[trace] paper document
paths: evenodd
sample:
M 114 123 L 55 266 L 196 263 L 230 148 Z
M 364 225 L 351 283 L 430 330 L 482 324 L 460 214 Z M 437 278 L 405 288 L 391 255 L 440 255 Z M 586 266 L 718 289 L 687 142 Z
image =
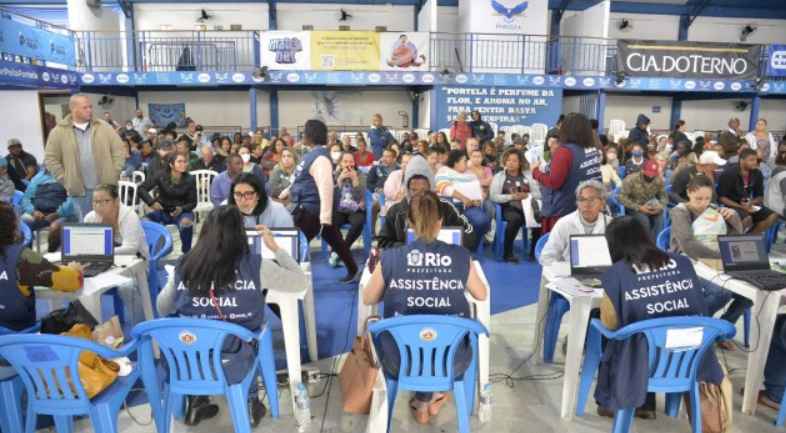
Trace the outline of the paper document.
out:
M 454 183 L 453 186 L 454 190 L 462 194 L 471 200 L 483 200 L 482 191 L 481 186 L 479 181 L 472 181 L 474 182 Z
M 596 290 L 583 284 L 575 278 L 571 277 L 564 278 L 557 278 L 552 281 L 546 286 L 572 296 L 593 296 L 602 295 L 602 289 L 596 292 Z
M 703 327 L 694 327 L 696 328 L 673 329 L 667 330 L 665 349 L 679 349 L 681 348 L 686 349 L 699 347 L 702 343 L 703 339 Z
M 114 287 L 122 286 L 132 284 L 133 280 L 130 278 L 114 274 L 102 273 L 94 277 L 87 278 L 84 280 L 83 295 L 90 296 L 96 292 Z

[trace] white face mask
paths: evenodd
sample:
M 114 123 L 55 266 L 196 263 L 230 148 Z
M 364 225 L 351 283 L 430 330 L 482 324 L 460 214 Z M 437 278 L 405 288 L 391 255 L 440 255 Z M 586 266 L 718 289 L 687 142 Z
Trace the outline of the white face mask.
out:
M 339 160 L 341 156 L 341 152 L 331 152 L 331 157 L 334 163 L 337 163 Z
M 250 161 L 251 157 L 251 155 L 249 154 L 243 154 L 242 153 L 241 158 L 244 163 L 248 163 Z
M 125 129 L 129 131 L 133 130 L 133 126 L 132 125 L 128 125 L 124 128 L 127 128 Z
M 609 161 L 613 161 L 617 159 L 617 155 L 615 154 L 607 154 L 607 158 Z

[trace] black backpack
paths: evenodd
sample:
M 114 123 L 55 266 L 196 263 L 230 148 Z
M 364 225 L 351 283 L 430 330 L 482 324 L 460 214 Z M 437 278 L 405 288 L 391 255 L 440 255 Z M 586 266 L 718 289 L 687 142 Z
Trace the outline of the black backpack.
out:
M 65 188 L 57 182 L 52 182 L 48 183 L 40 184 L 31 200 L 35 210 L 48 214 L 56 212 L 59 208 L 68 198 Z

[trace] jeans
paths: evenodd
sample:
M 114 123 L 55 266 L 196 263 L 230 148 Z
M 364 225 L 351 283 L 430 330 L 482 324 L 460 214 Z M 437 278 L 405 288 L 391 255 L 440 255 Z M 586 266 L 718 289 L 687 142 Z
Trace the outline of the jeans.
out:
M 786 347 L 784 347 L 783 334 L 783 329 L 786 324 L 786 315 L 782 314 L 777 318 L 769 353 L 766 362 L 764 372 L 764 390 L 766 397 L 773 401 L 780 404 L 782 402 L 786 388 L 786 368 L 783 367 L 786 365 Z
M 177 225 L 180 233 L 182 247 L 182 251 L 184 254 L 191 250 L 193 235 L 193 224 L 195 220 L 194 214 L 190 212 L 183 212 L 178 217 L 174 217 L 169 213 L 165 211 L 154 211 L 145 215 L 144 219 L 164 225 L 171 224 Z M 187 225 L 183 224 L 184 219 L 191 222 Z
M 753 301 L 723 288 L 717 284 L 710 282 L 704 286 L 704 297 L 707 304 L 709 315 L 713 316 L 727 305 L 729 301 L 732 301 L 721 318 L 733 324 L 736 323 L 746 310 L 752 307 Z
M 86 194 L 83 196 L 77 196 L 71 197 L 73 201 L 77 220 L 80 222 L 84 221 L 86 215 L 93 210 L 92 200 L 93 198 L 93 190 L 86 190 Z
M 636 219 L 645 229 L 649 234 L 653 242 L 655 242 L 659 234 L 663 229 L 664 221 L 662 213 L 658 213 L 657 215 L 648 215 L 632 210 L 628 210 L 629 215 Z
M 491 220 L 489 216 L 485 213 L 481 207 L 472 207 L 463 209 L 462 213 L 473 227 L 477 237 L 476 245 L 472 246 L 472 252 L 476 249 L 480 242 L 483 242 L 483 238 L 490 228 Z

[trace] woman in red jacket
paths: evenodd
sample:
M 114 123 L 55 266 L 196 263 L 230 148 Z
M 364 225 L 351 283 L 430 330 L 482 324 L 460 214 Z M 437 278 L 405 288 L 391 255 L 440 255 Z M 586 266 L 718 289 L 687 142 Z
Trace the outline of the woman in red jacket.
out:
M 457 117 L 457 120 L 453 121 L 451 126 L 450 133 L 450 140 L 460 140 L 462 147 L 465 145 L 465 140 L 471 137 L 472 133 L 471 129 L 469 125 L 466 121 L 466 111 L 460 111 Z

